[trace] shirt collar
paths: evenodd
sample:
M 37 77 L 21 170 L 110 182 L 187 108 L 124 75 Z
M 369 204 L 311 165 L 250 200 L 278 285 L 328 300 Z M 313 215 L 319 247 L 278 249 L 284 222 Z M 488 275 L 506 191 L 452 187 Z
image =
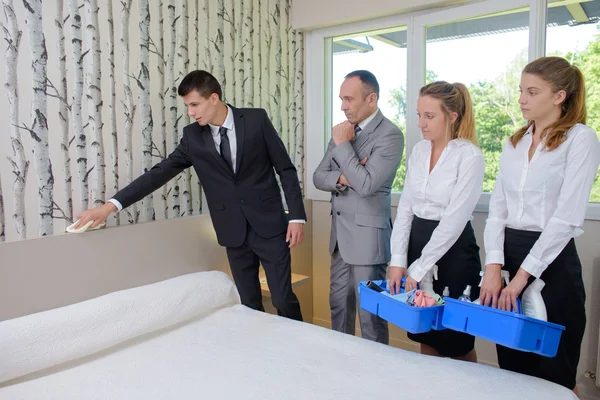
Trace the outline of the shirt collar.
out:
M 453 147 L 461 147 L 472 143 L 468 140 L 463 138 L 456 138 L 458 139 L 454 139 L 448 142 L 448 146 Z
M 227 114 L 224 123 L 221 125 L 229 130 L 228 131 L 233 129 L 234 126 L 233 115 L 231 108 L 226 103 L 227 110 Z M 219 134 L 219 130 L 220 126 L 209 124 L 213 136 L 217 136 Z
M 374 119 L 379 110 L 378 107 L 373 114 L 372 114 L 367 118 L 358 124 L 358 126 L 362 129 L 360 130 L 364 130 L 367 125 Z
M 526 135 L 533 134 L 534 126 L 536 124 L 532 124 L 527 130 L 524 135 Z

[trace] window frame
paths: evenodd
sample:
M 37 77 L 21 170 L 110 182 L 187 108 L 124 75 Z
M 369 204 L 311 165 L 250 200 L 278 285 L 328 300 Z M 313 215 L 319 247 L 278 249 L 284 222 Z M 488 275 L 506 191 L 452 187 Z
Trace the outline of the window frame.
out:
M 486 0 L 464 3 L 460 5 L 398 15 L 393 15 L 334 26 L 311 31 L 305 33 L 305 77 L 306 174 L 305 185 L 305 194 L 308 199 L 322 201 L 330 201 L 330 193 L 318 190 L 313 184 L 312 176 L 324 154 L 329 136 L 326 132 L 332 123 L 331 109 L 333 92 L 330 88 L 332 80 L 332 64 L 333 60 L 332 47 L 334 37 L 342 36 L 403 26 L 407 27 L 407 77 L 407 110 L 415 110 L 417 106 L 418 91 L 425 83 L 426 59 L 426 28 L 430 26 L 487 14 L 523 7 L 529 7 L 529 34 L 528 59 L 531 61 L 545 55 L 547 13 L 549 0 Z M 407 112 L 406 119 L 405 145 L 407 161 L 415 144 L 422 139 L 415 113 Z M 600 203 L 589 202 L 585 219 L 590 220 L 600 220 Z M 491 193 L 482 192 L 480 199 L 474 212 L 488 212 Z M 392 196 L 392 205 L 397 206 L 401 193 L 394 192 Z

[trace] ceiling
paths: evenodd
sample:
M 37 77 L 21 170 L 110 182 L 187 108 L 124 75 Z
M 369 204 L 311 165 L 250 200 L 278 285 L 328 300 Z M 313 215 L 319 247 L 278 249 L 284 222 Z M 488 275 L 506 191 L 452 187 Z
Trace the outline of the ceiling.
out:
M 427 41 L 432 42 L 456 39 L 528 29 L 529 23 L 529 11 L 515 10 L 496 15 L 481 18 L 459 21 L 427 28 Z M 600 22 L 600 0 L 588 1 L 576 1 L 559 1 L 549 5 L 547 19 L 548 26 L 560 26 L 564 25 L 573 26 L 584 24 L 595 24 Z M 407 44 L 407 33 L 405 29 L 386 33 L 360 36 L 349 39 L 334 39 L 333 46 L 334 54 L 364 52 L 373 51 L 372 40 L 378 40 L 400 48 L 405 48 Z

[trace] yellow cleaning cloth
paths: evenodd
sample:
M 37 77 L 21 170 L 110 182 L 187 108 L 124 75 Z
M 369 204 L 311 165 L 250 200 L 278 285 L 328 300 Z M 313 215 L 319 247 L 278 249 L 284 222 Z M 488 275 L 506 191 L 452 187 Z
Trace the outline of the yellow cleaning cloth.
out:
M 93 220 L 89 221 L 88 223 L 81 227 L 77 229 L 74 228 L 76 224 L 77 224 L 79 220 L 78 220 L 66 228 L 66 232 L 71 233 L 81 233 L 86 232 L 89 228 L 94 222 Z M 97 226 L 89 230 L 96 230 L 101 228 L 106 224 L 103 222 Z

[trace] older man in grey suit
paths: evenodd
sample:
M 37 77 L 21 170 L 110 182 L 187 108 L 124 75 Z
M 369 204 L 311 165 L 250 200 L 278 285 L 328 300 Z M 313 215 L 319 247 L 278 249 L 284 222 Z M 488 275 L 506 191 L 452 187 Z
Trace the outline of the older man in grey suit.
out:
M 404 138 L 400 129 L 384 116 L 378 108 L 379 86 L 375 77 L 370 71 L 358 70 L 347 75 L 340 89 L 340 96 L 347 121 L 335 126 L 326 154 L 313 175 L 314 184 L 318 189 L 331 192 L 332 224 L 330 243 L 331 266 L 330 302 L 333 329 L 354 335 L 356 312 L 358 308 L 362 337 L 368 339 L 387 344 L 389 340 L 387 323 L 380 318 L 361 309 L 358 300 L 357 287 L 360 281 L 385 279 L 387 264 L 390 260 L 390 239 L 392 230 L 391 213 L 391 187 L 403 153 Z

